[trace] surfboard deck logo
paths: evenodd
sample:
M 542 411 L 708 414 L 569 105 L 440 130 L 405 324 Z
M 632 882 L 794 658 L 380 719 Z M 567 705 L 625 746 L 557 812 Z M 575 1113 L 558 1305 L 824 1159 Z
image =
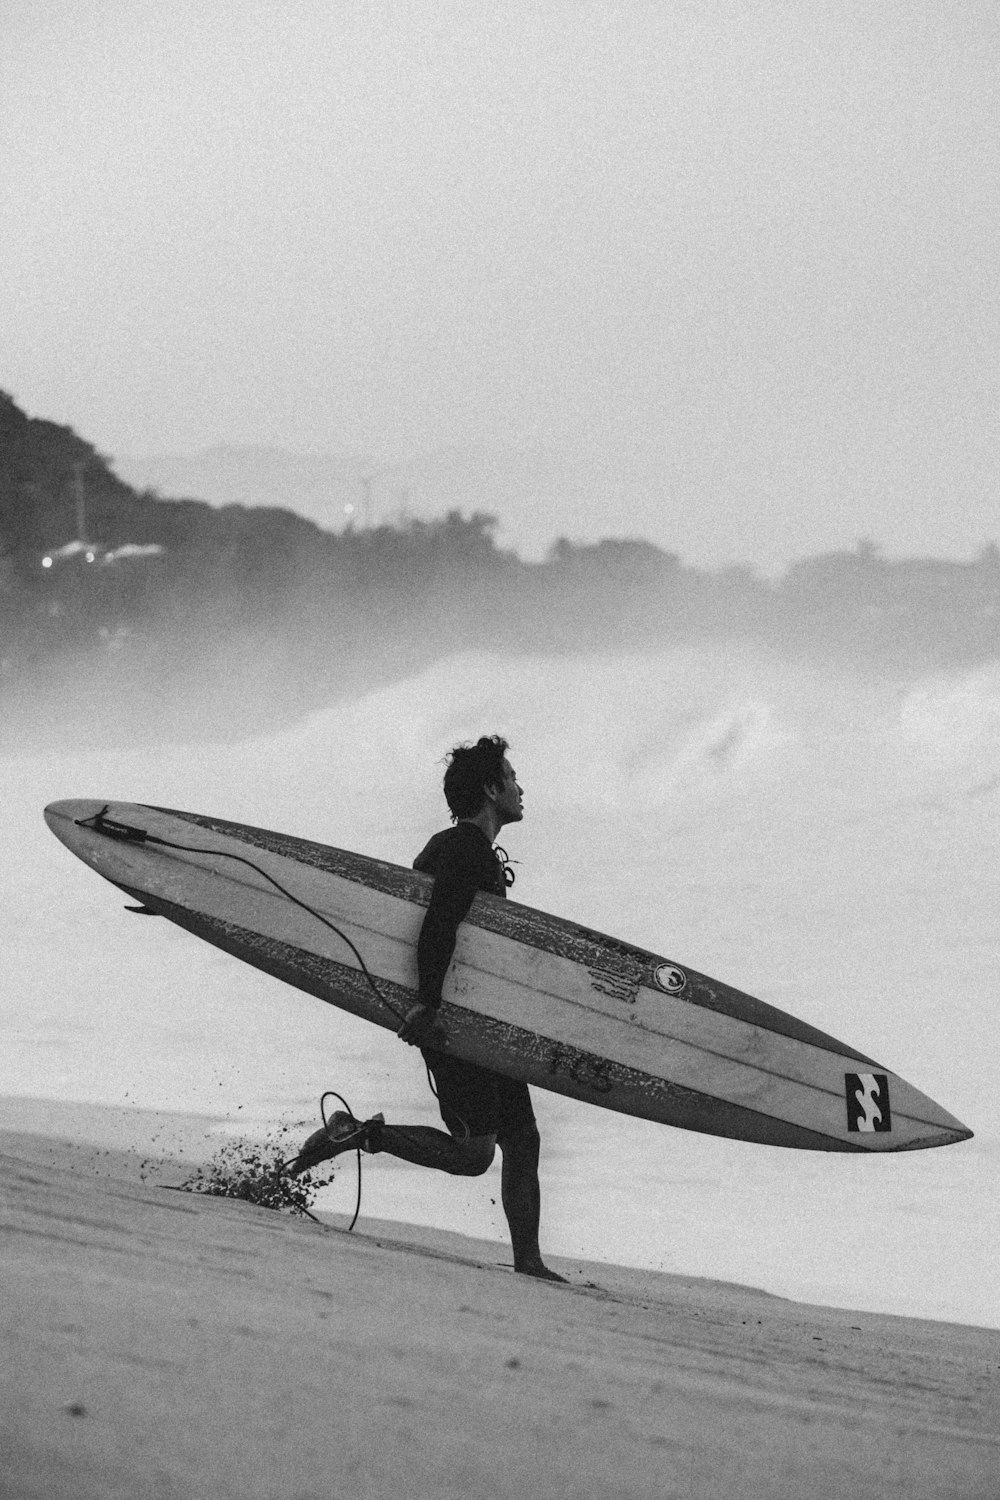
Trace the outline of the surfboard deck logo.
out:
M 889 1097 L 888 1078 L 885 1073 L 846 1073 L 845 1078 L 847 1109 L 847 1127 L 849 1132 L 872 1133 L 890 1132 L 891 1128 L 891 1113 Z
M 655 971 L 655 980 L 660 989 L 669 994 L 679 994 L 687 987 L 687 976 L 680 968 L 672 964 L 662 964 Z

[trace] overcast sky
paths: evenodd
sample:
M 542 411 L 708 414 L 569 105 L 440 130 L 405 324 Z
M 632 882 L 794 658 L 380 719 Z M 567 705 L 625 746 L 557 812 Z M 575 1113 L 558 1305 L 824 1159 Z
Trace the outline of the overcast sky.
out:
M 368 454 L 374 464 L 399 464 L 441 448 L 537 453 L 569 481 L 535 500 L 539 532 L 644 535 L 704 564 L 741 558 L 762 565 L 873 535 L 892 552 L 969 556 L 998 532 L 998 24 L 995 0 L 662 0 L 591 4 L 583 0 L 91 0 L 0 0 L 0 287 L 0 382 L 31 414 L 69 423 L 110 456 L 192 452 L 219 442 Z

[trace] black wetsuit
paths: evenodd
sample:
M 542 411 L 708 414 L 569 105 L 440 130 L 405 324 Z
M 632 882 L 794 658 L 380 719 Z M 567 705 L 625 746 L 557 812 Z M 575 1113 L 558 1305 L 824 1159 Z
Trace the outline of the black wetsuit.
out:
M 476 894 L 482 891 L 505 898 L 506 882 L 503 865 L 484 832 L 475 823 L 461 822 L 433 836 L 414 861 L 414 868 L 435 878 L 429 904 L 417 943 L 419 1002 L 435 1009 L 441 1007 L 441 988 L 454 954 L 458 927 L 468 914 Z M 455 1137 L 496 1135 L 501 1144 L 505 1135 L 535 1123 L 528 1086 L 443 1052 L 421 1049 L 435 1081 L 442 1118 Z

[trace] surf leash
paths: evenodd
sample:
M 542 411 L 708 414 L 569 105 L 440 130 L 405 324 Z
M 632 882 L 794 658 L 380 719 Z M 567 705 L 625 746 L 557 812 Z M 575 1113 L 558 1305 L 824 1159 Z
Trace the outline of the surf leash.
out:
M 88 828 L 113 839 L 140 844 L 151 844 L 181 852 L 222 857 L 245 865 L 260 875 L 278 890 L 284 897 L 317 920 L 342 940 L 354 955 L 367 982 L 378 1001 L 404 1025 L 408 1017 L 382 994 L 358 949 L 350 938 L 330 920 L 291 892 L 266 870 L 249 858 L 229 851 L 185 845 L 162 838 L 142 828 L 107 817 L 110 804 L 106 804 L 98 812 L 85 819 L 76 819 L 76 826 Z M 146 915 L 155 914 L 155 910 L 142 906 L 128 909 Z
M 360 1138 L 360 1127 L 362 1122 L 357 1121 L 348 1103 L 337 1091 L 327 1089 L 321 1097 L 320 1102 L 320 1111 L 324 1127 L 329 1132 L 329 1124 L 326 1113 L 325 1102 L 328 1097 L 335 1097 L 342 1103 L 351 1120 L 356 1122 L 359 1126 L 359 1142 L 355 1150 L 357 1169 L 357 1191 L 355 1211 L 347 1232 L 352 1232 L 358 1219 L 360 1213 L 362 1190 L 362 1168 Z
M 334 1090 L 325 1090 L 320 1099 L 320 1112 L 324 1129 L 329 1134 L 329 1122 L 326 1112 L 326 1098 L 333 1097 L 339 1100 L 348 1116 L 358 1127 L 359 1143 L 355 1149 L 357 1161 L 357 1192 L 354 1214 L 346 1232 L 352 1232 L 357 1222 L 360 1212 L 362 1192 L 362 1170 L 360 1136 L 364 1122 L 358 1120 L 344 1097 Z M 282 1163 L 282 1167 L 286 1170 L 293 1166 L 297 1158 L 293 1157 Z M 309 1214 L 315 1222 L 322 1223 L 315 1215 Z
M 266 870 L 249 858 L 229 851 L 191 846 L 164 839 L 142 828 L 107 816 L 110 804 L 106 803 L 98 812 L 85 819 L 76 819 L 76 826 L 87 827 L 111 839 L 139 844 L 151 844 L 180 852 L 227 858 L 245 865 L 263 877 L 283 896 L 329 929 L 344 942 L 355 956 L 362 972 L 376 998 L 405 1025 L 408 1017 L 381 993 L 360 952 L 350 938 L 330 920 L 291 892 Z M 357 1194 L 355 1211 L 347 1232 L 353 1231 L 360 1213 L 362 1185 L 361 1143 L 356 1147 L 357 1165 Z M 328 1090 L 321 1096 L 320 1110 L 324 1128 L 329 1129 L 324 1103 L 328 1097 L 337 1097 L 352 1120 L 356 1118 L 343 1096 L 333 1090 Z M 155 909 L 139 905 L 128 910 L 155 916 Z M 437 1092 L 430 1069 L 425 1060 L 429 1085 L 436 1098 Z M 466 1139 L 470 1133 L 468 1124 L 462 1120 Z M 293 1158 L 283 1165 L 292 1165 Z

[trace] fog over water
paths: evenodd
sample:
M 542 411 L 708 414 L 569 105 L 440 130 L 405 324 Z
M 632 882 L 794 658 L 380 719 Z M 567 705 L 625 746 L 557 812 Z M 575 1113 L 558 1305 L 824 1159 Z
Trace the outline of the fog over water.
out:
M 975 1141 L 943 1150 L 870 1158 L 781 1151 L 680 1132 L 534 1091 L 543 1140 L 543 1248 L 740 1282 L 811 1300 L 1000 1326 L 995 1277 L 1000 1114 L 994 1075 L 1000 1035 L 997 1013 L 996 853 L 1000 831 L 1000 665 L 910 679 L 790 662 L 746 648 L 705 645 L 603 657 L 457 655 L 241 743 L 164 743 L 115 749 L 61 749 L 1 761 L 7 795 L 0 888 L 5 934 L 0 1020 L 0 1094 L 213 1115 L 220 1131 L 264 1131 L 282 1122 L 313 1121 L 320 1091 L 336 1087 L 358 1112 L 432 1124 L 438 1119 L 418 1055 L 388 1034 L 269 979 L 169 925 L 126 916 L 121 895 L 94 876 L 46 831 L 41 808 L 55 798 L 92 797 L 157 802 L 281 829 L 406 864 L 445 819 L 440 760 L 454 742 L 497 729 L 507 735 L 525 795 L 526 819 L 501 837 L 517 867 L 516 899 L 611 932 L 743 988 L 860 1048 L 929 1094 L 976 1131 Z M 451 1179 L 382 1158 L 365 1160 L 364 1212 L 505 1238 L 497 1166 L 482 1180 Z M 353 1166 L 343 1167 L 320 1205 L 353 1207 Z

